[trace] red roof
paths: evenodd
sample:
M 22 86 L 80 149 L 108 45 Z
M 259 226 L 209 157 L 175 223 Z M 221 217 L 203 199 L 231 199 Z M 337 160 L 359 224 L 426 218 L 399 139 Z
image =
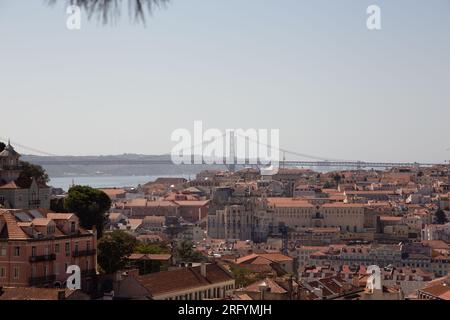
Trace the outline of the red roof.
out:
M 234 279 L 231 274 L 217 264 L 208 264 L 206 267 L 206 278 L 201 275 L 200 267 L 194 267 L 182 268 L 171 271 L 165 271 L 151 274 L 139 277 L 137 279 L 153 296 L 158 295 L 202 287 L 207 286 L 212 284 L 216 284 L 232 280 Z

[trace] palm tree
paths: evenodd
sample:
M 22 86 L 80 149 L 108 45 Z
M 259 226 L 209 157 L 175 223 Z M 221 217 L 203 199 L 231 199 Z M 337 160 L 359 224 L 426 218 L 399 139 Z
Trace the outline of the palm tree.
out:
M 147 15 L 152 13 L 155 7 L 161 7 L 167 4 L 171 0 L 47 0 L 48 4 L 53 5 L 56 3 L 64 1 L 65 2 L 72 5 L 77 5 L 85 10 L 89 18 L 95 15 L 105 24 L 119 17 L 124 2 L 128 2 L 128 11 L 130 16 L 137 22 L 145 23 L 145 19 Z

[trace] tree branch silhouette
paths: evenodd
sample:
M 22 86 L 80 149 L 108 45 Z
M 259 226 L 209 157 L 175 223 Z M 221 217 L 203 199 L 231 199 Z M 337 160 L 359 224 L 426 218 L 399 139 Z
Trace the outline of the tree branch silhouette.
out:
M 158 7 L 163 7 L 171 0 L 47 0 L 48 4 L 53 5 L 62 1 L 63 1 L 71 5 L 76 5 L 83 9 L 87 14 L 89 19 L 95 16 L 105 24 L 114 21 L 119 18 L 125 1 L 128 3 L 128 12 L 131 18 L 135 21 L 145 24 L 147 16 L 152 14 L 153 10 Z

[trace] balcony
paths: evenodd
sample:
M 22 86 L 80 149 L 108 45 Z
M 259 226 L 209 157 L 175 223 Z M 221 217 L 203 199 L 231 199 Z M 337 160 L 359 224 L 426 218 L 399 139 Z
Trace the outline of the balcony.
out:
M 56 281 L 56 275 L 47 275 L 49 276 L 37 277 L 30 277 L 29 280 L 29 285 L 32 286 L 42 286 L 46 285 L 51 284 Z
M 49 254 L 47 255 L 32 256 L 29 258 L 29 262 L 34 263 L 32 262 L 37 262 L 54 261 L 56 259 L 56 255 L 54 254 Z
M 73 252 L 72 256 L 75 257 L 91 256 L 96 255 L 96 249 L 92 249 L 88 250 L 77 250 Z

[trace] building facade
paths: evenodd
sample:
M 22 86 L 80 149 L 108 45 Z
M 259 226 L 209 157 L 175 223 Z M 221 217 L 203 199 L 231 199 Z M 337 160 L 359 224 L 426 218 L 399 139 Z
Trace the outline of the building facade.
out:
M 285 226 L 293 231 L 300 231 L 306 228 L 337 228 L 341 231 L 346 232 L 363 232 L 365 219 L 364 216 L 365 210 L 363 205 L 355 204 L 331 203 L 320 205 L 314 205 L 306 201 L 289 198 L 270 198 L 264 199 L 254 206 L 236 205 L 229 205 L 210 213 L 208 217 L 208 235 L 213 238 L 244 240 L 251 240 L 257 242 L 264 242 L 271 233 L 277 233 L 279 226 Z
M 47 213 L 42 210 L 0 210 L 0 286 L 23 287 L 33 286 L 40 287 L 62 287 L 69 276 L 66 272 L 68 266 L 75 265 L 80 266 L 82 278 L 82 288 L 89 290 L 92 284 L 92 278 L 96 273 L 96 232 L 85 230 L 79 226 L 79 221 L 77 216 L 73 214 Z
M 9 143 L 0 154 L 0 205 L 6 208 L 25 209 L 50 208 L 50 202 L 51 188 L 43 183 L 37 183 L 34 179 L 30 181 L 25 181 L 19 178 L 23 168 L 20 162 L 20 156 Z

